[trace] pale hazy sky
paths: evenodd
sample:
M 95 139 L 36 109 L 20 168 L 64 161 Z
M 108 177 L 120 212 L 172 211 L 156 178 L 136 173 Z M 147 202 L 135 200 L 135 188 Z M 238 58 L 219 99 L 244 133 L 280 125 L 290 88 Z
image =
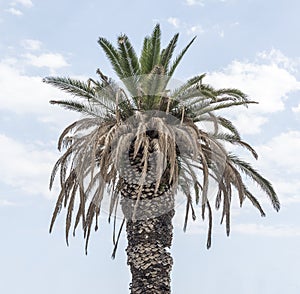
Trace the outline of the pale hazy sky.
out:
M 217 215 L 212 248 L 206 251 L 206 225 L 199 216 L 197 221 L 189 225 L 186 233 L 182 232 L 183 218 L 181 205 L 175 218 L 175 235 L 172 253 L 175 260 L 172 276 L 172 293 L 275 294 L 283 293 L 296 294 L 300 289 L 300 219 L 299 215 L 300 203 L 300 33 L 300 2 L 296 0 L 176 0 L 172 1 L 154 0 L 117 1 L 75 0 L 0 0 L 0 234 L 0 292 L 12 294 L 63 294 L 96 293 L 115 294 L 128 293 L 130 278 L 125 256 L 126 238 L 122 236 L 116 260 L 111 260 L 112 244 L 112 227 L 107 224 L 107 218 L 104 213 L 99 231 L 92 235 L 88 256 L 84 255 L 84 243 L 80 230 L 67 248 L 65 244 L 63 226 L 65 214 L 62 212 L 52 234 L 47 233 L 57 191 L 48 192 L 48 182 L 51 168 L 59 154 L 56 150 L 56 140 L 65 125 L 78 117 L 48 104 L 49 99 L 66 97 L 62 93 L 42 83 L 42 78 L 49 75 L 63 75 L 85 79 L 96 76 L 95 72 L 98 67 L 106 74 L 114 77 L 109 64 L 97 43 L 98 36 L 103 36 L 114 42 L 120 33 L 126 33 L 139 52 L 144 35 L 150 34 L 157 21 L 161 24 L 163 45 L 177 32 L 181 33 L 177 53 L 194 35 L 198 36 L 174 76 L 181 81 L 206 71 L 208 82 L 217 87 L 238 87 L 259 103 L 247 109 L 241 108 L 229 114 L 239 128 L 245 140 L 255 147 L 260 159 L 252 164 L 272 181 L 282 203 L 282 210 L 278 213 L 272 210 L 269 202 L 259 190 L 255 190 L 267 213 L 267 218 L 261 218 L 258 212 L 248 204 L 241 209 L 235 205 L 232 212 L 232 233 L 228 239 L 225 235 L 225 228 L 219 226 L 219 213 Z

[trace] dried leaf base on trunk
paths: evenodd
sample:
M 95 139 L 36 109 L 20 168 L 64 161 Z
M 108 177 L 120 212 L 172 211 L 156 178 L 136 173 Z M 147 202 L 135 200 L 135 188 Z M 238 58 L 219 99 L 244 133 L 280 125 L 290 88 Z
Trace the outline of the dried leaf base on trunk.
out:
M 126 184 L 121 193 L 122 197 L 121 202 L 123 212 L 127 220 L 126 227 L 128 243 L 127 251 L 128 261 L 132 276 L 132 282 L 130 286 L 130 294 L 167 294 L 171 293 L 170 284 L 171 283 L 170 276 L 173 260 L 167 249 L 171 247 L 173 235 L 173 230 L 172 219 L 174 215 L 174 197 L 171 192 L 169 186 L 165 185 L 165 188 L 154 194 L 155 184 L 143 187 L 142 193 L 136 211 L 136 221 L 132 220 L 135 202 L 136 188 L 139 186 L 135 184 Z
M 128 264 L 130 268 L 132 276 L 132 282 L 130 288 L 132 294 L 167 294 L 171 293 L 170 286 L 170 275 L 173 263 L 171 255 L 166 248 L 170 248 L 172 239 L 172 218 L 174 214 L 174 210 L 162 216 L 152 219 L 133 222 L 134 221 L 127 221 L 127 228 L 128 246 L 126 250 L 128 257 Z

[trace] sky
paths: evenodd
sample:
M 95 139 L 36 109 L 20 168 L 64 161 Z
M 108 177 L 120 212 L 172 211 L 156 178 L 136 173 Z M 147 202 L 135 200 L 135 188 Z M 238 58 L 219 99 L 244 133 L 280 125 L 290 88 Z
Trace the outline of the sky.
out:
M 92 235 L 87 257 L 84 252 L 84 239 L 79 230 L 67 248 L 64 238 L 64 210 L 60 215 L 52 234 L 47 233 L 58 190 L 58 184 L 51 193 L 47 188 L 51 169 L 60 154 L 56 149 L 57 138 L 66 125 L 77 119 L 76 115 L 49 104 L 48 100 L 66 98 L 65 94 L 41 82 L 44 76 L 68 76 L 84 79 L 96 77 L 96 69 L 100 68 L 107 76 L 116 77 L 96 40 L 101 36 L 115 42 L 119 34 L 126 33 L 139 53 L 144 35 L 150 34 L 155 24 L 160 23 L 162 31 L 162 41 L 165 46 L 175 33 L 180 33 L 177 53 L 196 35 L 196 40 L 175 73 L 175 78 L 183 81 L 197 74 L 207 73 L 206 82 L 216 87 L 232 87 L 241 89 L 259 104 L 226 113 L 237 125 L 244 139 L 255 148 L 260 158 L 256 162 L 238 149 L 233 150 L 251 162 L 272 183 L 282 203 L 280 213 L 275 212 L 262 192 L 253 187 L 267 214 L 265 219 L 247 202 L 242 209 L 235 202 L 232 212 L 232 229 L 230 237 L 226 237 L 225 228 L 219 225 L 220 214 L 216 213 L 212 249 L 206 250 L 206 223 L 199 217 L 183 232 L 183 205 L 178 204 L 174 224 L 172 290 L 172 294 L 191 293 L 255 294 L 299 293 L 300 243 L 300 155 L 300 23 L 299 18 L 300 4 L 298 0 L 281 1 L 277 0 L 186 0 L 162 1 L 130 0 L 126 1 L 66 0 L 0 0 L 0 224 L 1 241 L 0 250 L 0 292 L 12 294 L 54 294 L 78 294 L 83 292 L 112 294 L 129 293 L 130 274 L 126 262 L 126 237 L 122 235 L 116 259 L 112 260 L 112 226 L 107 223 L 107 215 L 103 214 L 98 232 Z

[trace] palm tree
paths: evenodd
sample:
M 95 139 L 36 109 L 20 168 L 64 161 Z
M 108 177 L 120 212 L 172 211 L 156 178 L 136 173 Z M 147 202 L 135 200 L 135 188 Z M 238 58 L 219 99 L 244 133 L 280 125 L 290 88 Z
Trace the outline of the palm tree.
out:
M 224 219 L 228 236 L 230 231 L 230 220 L 231 198 L 236 195 L 239 199 L 240 205 L 247 199 L 257 208 L 263 217 L 265 214 L 260 204 L 247 187 L 243 175 L 253 180 L 269 198 L 274 208 L 279 211 L 280 205 L 272 184 L 247 163 L 225 149 L 223 142 L 245 147 L 257 159 L 257 154 L 250 145 L 242 140 L 238 131 L 231 121 L 216 113 L 219 110 L 235 106 L 247 106 L 255 102 L 249 100 L 245 94 L 236 89 L 216 89 L 203 82 L 205 74 L 195 76 L 179 86 L 171 89 L 170 82 L 175 70 L 195 38 L 182 50 L 176 58 L 172 58 L 179 34 L 175 34 L 166 47 L 161 50 L 161 35 L 160 26 L 156 25 L 152 34 L 144 39 L 141 55 L 137 56 L 127 36 L 119 35 L 116 48 L 106 38 L 100 38 L 98 42 L 108 58 L 116 74 L 123 84 L 121 86 L 98 70 L 99 80 L 90 79 L 86 82 L 64 77 L 46 77 L 44 81 L 75 96 L 69 100 L 49 102 L 83 114 L 82 118 L 68 126 L 62 133 L 58 141 L 58 150 L 66 149 L 54 166 L 50 182 L 51 190 L 55 176 L 59 172 L 61 189 L 53 214 L 50 231 L 62 207 L 66 207 L 66 237 L 67 243 L 75 209 L 74 233 L 79 224 L 82 224 L 87 250 L 90 233 L 94 223 L 97 231 L 102 201 L 107 187 L 110 195 L 109 220 L 114 217 L 114 229 L 116 225 L 116 212 L 119 202 L 124 216 L 116 239 L 114 234 L 114 258 L 122 226 L 126 224 L 128 245 L 127 249 L 128 263 L 132 274 L 131 293 L 170 293 L 170 274 L 172 266 L 172 258 L 167 249 L 171 247 L 172 239 L 172 221 L 175 211 L 175 196 L 178 191 L 186 197 L 185 229 L 190 215 L 196 219 L 193 202 L 200 206 L 203 219 L 207 214 L 209 222 L 207 248 L 211 246 L 213 202 L 217 210 L 222 207 L 222 223 Z M 208 189 L 213 182 L 218 187 L 214 196 Z M 211 130 L 207 130 L 200 126 L 205 122 L 212 126 Z

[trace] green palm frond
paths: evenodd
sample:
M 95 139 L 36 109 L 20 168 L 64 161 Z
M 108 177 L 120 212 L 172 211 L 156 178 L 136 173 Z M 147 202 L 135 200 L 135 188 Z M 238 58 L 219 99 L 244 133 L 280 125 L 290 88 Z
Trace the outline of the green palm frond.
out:
M 141 72 L 142 75 L 149 73 L 152 69 L 152 64 L 151 59 L 150 57 L 152 53 L 151 51 L 152 49 L 150 37 L 145 37 L 141 54 L 139 61 L 140 62 Z
M 246 106 L 249 104 L 257 104 L 257 102 L 253 101 L 236 101 L 238 102 L 233 102 L 225 103 L 227 102 L 216 103 L 212 102 L 209 106 L 203 108 L 195 109 L 195 118 L 197 119 L 201 117 L 201 115 L 218 110 L 232 107 L 233 106 L 238 106 L 242 105 Z
M 258 157 L 258 155 L 254 149 L 247 143 L 243 141 L 241 141 L 239 137 L 226 133 L 222 133 L 218 132 L 217 134 L 208 134 L 216 139 L 223 140 L 228 142 L 232 144 L 239 145 L 250 151 L 254 158 L 257 159 Z
M 208 106 L 214 102 L 216 102 L 218 98 L 212 88 L 206 85 L 200 85 L 202 86 L 194 85 L 190 87 L 189 87 L 185 89 L 185 88 L 175 90 L 175 95 L 176 99 L 174 99 L 174 106 L 183 106 L 189 108 L 193 108 L 193 112 L 204 109 L 203 105 L 201 104 L 206 104 L 206 102 L 209 102 Z M 200 75 L 199 77 L 194 77 L 196 78 L 190 81 L 196 83 L 196 79 L 197 80 L 201 81 L 202 79 Z M 201 103 L 197 106 L 195 104 L 199 102 Z M 179 94 L 177 91 L 180 91 Z
M 252 168 L 250 164 L 240 159 L 236 156 L 232 154 L 229 154 L 229 158 L 237 167 L 239 169 L 255 182 L 269 197 L 275 210 L 278 211 L 280 208 L 280 203 L 271 183 L 266 179 L 259 174 L 256 170 Z
M 199 87 L 197 87 L 193 89 L 199 90 L 201 85 L 201 83 L 203 79 L 206 75 L 207 74 L 202 74 L 198 76 L 196 76 L 190 79 L 185 83 L 177 89 L 176 89 L 173 91 L 171 96 L 175 99 L 176 99 L 181 96 L 182 96 L 180 100 L 185 98 L 185 96 L 183 95 L 182 94 L 193 86 L 195 85 Z
M 87 83 L 74 79 L 73 79 L 66 77 L 47 77 L 43 79 L 43 83 L 44 82 L 62 90 L 70 94 L 81 98 L 85 98 L 89 100 L 96 100 L 95 94 L 95 90 L 93 88 L 89 87 Z
M 151 36 L 144 39 L 144 41 L 140 59 L 141 69 L 141 74 L 148 74 L 153 70 L 154 66 L 159 65 L 160 59 L 160 50 L 161 36 L 161 32 L 159 24 L 157 24 L 154 28 L 154 29 Z
M 43 79 L 43 83 L 44 82 L 62 90 L 79 98 L 82 98 L 87 100 L 89 104 L 95 104 L 102 108 L 103 108 L 112 112 L 114 111 L 115 101 L 115 96 L 110 97 L 110 99 L 103 99 L 103 95 L 107 89 L 100 84 L 97 84 L 97 87 L 92 87 L 85 82 L 70 78 L 66 77 L 47 77 Z M 89 108 L 87 107 L 80 107 L 78 102 L 78 108 L 74 104 L 74 109 L 70 108 L 70 110 L 80 111 L 78 110 Z M 52 102 L 56 104 L 60 104 L 53 101 Z M 83 106 L 85 104 L 80 104 Z
M 106 39 L 102 37 L 100 37 L 98 41 L 99 44 L 105 53 L 111 64 L 114 70 L 120 79 L 122 79 L 124 76 L 124 70 L 120 61 L 120 58 L 118 50 Z
M 69 100 L 60 100 L 58 101 L 52 100 L 51 99 L 50 104 L 53 104 L 61 106 L 66 109 L 69 110 L 81 113 L 81 114 L 102 118 L 106 115 L 105 114 L 102 109 L 98 107 L 94 107 L 90 104 L 77 102 Z
M 159 64 L 160 62 L 160 55 L 161 37 L 161 33 L 160 26 L 161 25 L 157 24 L 154 29 L 153 33 L 150 40 L 151 42 L 152 57 L 151 58 L 152 63 L 151 70 L 155 67 L 154 66 Z
M 237 89 L 233 88 L 226 88 L 224 89 L 219 89 L 215 91 L 215 94 L 218 96 L 229 96 L 236 99 L 237 100 L 247 100 L 247 95 L 241 91 Z
M 241 137 L 238 130 L 237 129 L 231 121 L 223 117 L 219 116 L 217 116 L 218 121 L 221 126 L 230 131 L 233 135 L 239 139 L 241 139 Z
M 245 196 L 252 202 L 253 206 L 255 206 L 260 212 L 262 217 L 265 217 L 266 215 L 259 202 L 258 201 L 246 187 L 244 187 L 245 192 Z
M 148 75 L 144 75 L 140 80 L 140 85 L 142 93 L 141 92 L 142 97 L 142 101 L 141 102 L 143 106 L 143 109 L 146 110 L 157 109 L 162 96 L 165 92 L 165 90 L 167 83 L 167 79 L 165 75 L 163 74 L 163 70 L 161 66 L 157 65 L 156 65 Z
M 172 77 L 174 73 L 175 70 L 179 64 L 185 54 L 196 38 L 195 36 L 189 43 L 181 52 L 172 63 L 168 72 L 167 71 L 168 76 Z
M 174 51 L 176 47 L 179 35 L 178 33 L 174 35 L 174 36 L 170 41 L 168 45 L 165 49 L 162 50 L 161 55 L 160 63 L 163 67 L 165 72 L 168 72 L 169 65 L 171 61 Z
M 138 58 L 133 47 L 128 38 L 126 35 L 122 35 L 118 37 L 118 45 L 120 60 L 120 64 L 124 72 L 123 80 L 125 78 L 134 77 L 138 75 L 139 75 L 140 71 Z

